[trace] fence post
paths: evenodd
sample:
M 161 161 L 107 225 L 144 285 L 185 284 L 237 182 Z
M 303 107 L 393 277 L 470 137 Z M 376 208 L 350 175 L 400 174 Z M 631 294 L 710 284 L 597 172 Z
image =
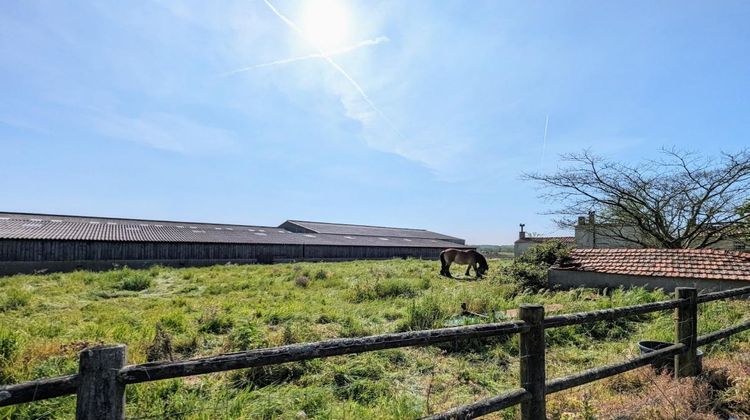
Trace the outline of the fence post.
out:
M 95 347 L 84 350 L 80 353 L 79 366 L 79 372 L 80 380 L 77 391 L 76 420 L 91 420 L 98 419 L 107 420 L 124 419 L 125 392 L 125 385 L 117 381 L 117 373 L 126 363 L 126 345 L 121 345 Z
M 544 306 L 534 304 L 521 304 L 519 311 L 519 317 L 529 325 L 529 330 L 520 334 L 520 373 L 521 387 L 533 395 L 531 399 L 521 404 L 521 420 L 537 420 L 546 418 L 545 387 L 545 342 L 543 321 L 544 317 Z
M 675 293 L 677 299 L 686 299 L 687 303 L 681 305 L 676 308 L 676 343 L 680 343 L 685 345 L 687 349 L 684 353 L 679 354 L 675 356 L 675 374 L 676 378 L 694 376 L 698 374 L 697 351 L 697 288 L 677 287 Z

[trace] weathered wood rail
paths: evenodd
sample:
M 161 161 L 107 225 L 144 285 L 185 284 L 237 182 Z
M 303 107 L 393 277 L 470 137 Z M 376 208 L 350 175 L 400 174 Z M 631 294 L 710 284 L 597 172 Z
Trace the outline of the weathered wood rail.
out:
M 602 310 L 544 317 L 544 307 L 540 305 L 520 305 L 519 314 L 521 320 L 515 321 L 333 340 L 232 353 L 183 361 L 159 362 L 125 366 L 126 345 L 94 347 L 81 351 L 78 374 L 36 380 L 19 384 L 0 387 L 0 407 L 76 394 L 76 418 L 81 419 L 122 419 L 124 415 L 126 385 L 151 381 L 261 366 L 403 347 L 428 345 L 466 339 L 513 334 L 520 334 L 520 388 L 428 417 L 432 419 L 458 419 L 473 418 L 521 404 L 521 419 L 543 419 L 545 415 L 545 399 L 547 395 L 639 368 L 664 357 L 674 356 L 676 378 L 697 375 L 696 348 L 750 329 L 750 320 L 728 328 L 697 337 L 698 304 L 750 294 L 750 286 L 732 290 L 698 295 L 696 288 L 676 288 L 674 300 Z M 610 320 L 671 309 L 675 309 L 676 337 L 674 345 L 615 364 L 591 369 L 561 378 L 545 380 L 545 329 Z

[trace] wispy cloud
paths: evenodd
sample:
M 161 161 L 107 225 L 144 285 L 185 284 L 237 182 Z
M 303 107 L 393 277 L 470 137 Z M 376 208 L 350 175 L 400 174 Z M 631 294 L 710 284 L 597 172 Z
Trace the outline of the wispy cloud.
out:
M 220 75 L 222 77 L 226 77 L 260 68 L 269 67 L 280 65 L 288 64 L 296 62 L 314 59 L 324 59 L 324 58 L 348 53 L 364 47 L 373 46 L 389 41 L 389 37 L 381 36 L 374 39 L 365 40 L 353 45 L 338 49 L 321 53 L 317 53 L 301 56 L 277 60 L 265 63 L 258 64 L 251 66 L 245 67 L 227 72 Z
M 545 155 L 547 143 L 548 126 L 549 122 L 549 116 L 547 113 L 545 120 L 544 132 L 543 137 L 543 141 L 541 157 L 540 162 L 540 170 L 543 170 Z
M 233 134 L 224 129 L 202 125 L 194 122 L 180 115 L 163 113 L 152 113 L 136 117 L 127 117 L 117 114 L 107 113 L 92 117 L 92 127 L 103 136 L 139 143 L 153 148 L 185 154 L 222 153 L 232 149 L 236 144 L 236 140 Z
M 349 82 L 349 83 L 356 91 L 364 102 L 382 118 L 393 132 L 401 139 L 405 140 L 404 136 L 388 116 L 375 104 L 356 80 L 318 46 L 307 38 L 302 30 L 291 20 L 280 12 L 267 0 L 263 0 L 269 9 L 281 20 L 289 27 L 299 35 L 302 39 L 316 50 L 318 55 L 323 59 Z

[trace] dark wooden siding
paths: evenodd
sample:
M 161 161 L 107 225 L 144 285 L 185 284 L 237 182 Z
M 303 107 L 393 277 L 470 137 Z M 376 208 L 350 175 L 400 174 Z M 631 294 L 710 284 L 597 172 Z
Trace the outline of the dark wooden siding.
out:
M 66 261 L 167 260 L 226 260 L 239 259 L 298 258 L 302 255 L 302 245 L 268 245 L 246 244 L 196 243 L 118 242 L 102 241 L 55 241 L 33 240 L 0 240 L 0 261 Z
M 103 261 L 214 260 L 253 260 L 270 263 L 275 260 L 378 259 L 400 257 L 437 258 L 441 248 L 400 247 L 333 246 L 325 245 L 241 244 L 209 243 L 172 243 L 150 242 L 22 240 L 0 240 L 0 261 L 13 262 L 76 261 Z

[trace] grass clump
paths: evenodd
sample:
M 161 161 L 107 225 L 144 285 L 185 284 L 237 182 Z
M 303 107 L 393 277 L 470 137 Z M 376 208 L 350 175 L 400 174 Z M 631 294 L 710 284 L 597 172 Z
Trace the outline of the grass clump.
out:
M 413 331 L 429 329 L 439 327 L 442 322 L 447 318 L 448 314 L 442 307 L 436 297 L 432 295 L 428 295 L 417 301 L 413 301 L 407 312 L 405 317 L 400 324 L 398 328 L 399 331 Z
M 304 375 L 314 369 L 315 362 L 294 362 L 277 365 L 265 366 L 249 368 L 243 372 L 232 375 L 232 382 L 235 387 L 254 389 L 296 381 Z
M 133 291 L 142 291 L 147 289 L 152 286 L 152 279 L 153 278 L 142 272 L 131 272 L 123 278 L 117 286 L 118 290 Z
M 231 351 L 240 351 L 268 347 L 268 343 L 265 335 L 257 324 L 250 322 L 246 322 L 235 327 L 228 336 L 228 343 Z
M 29 292 L 16 287 L 13 287 L 5 292 L 6 296 L 0 301 L 0 312 L 9 311 L 21 308 L 27 306 L 31 300 L 32 294 Z
M 309 278 L 306 276 L 300 276 L 295 279 L 295 285 L 302 288 L 307 288 L 310 282 Z
M 199 331 L 204 333 L 217 334 L 223 334 L 228 332 L 232 328 L 234 323 L 231 317 L 225 314 L 221 314 L 214 308 L 212 308 L 206 312 L 204 312 L 198 322 L 200 326 Z
M 2 379 L 2 373 L 6 367 L 10 366 L 14 361 L 20 346 L 20 337 L 15 333 L 5 328 L 0 327 L 0 379 Z
M 370 300 L 387 299 L 402 297 L 403 298 L 414 298 L 422 288 L 417 282 L 407 280 L 398 278 L 387 278 L 370 282 L 356 283 L 353 289 L 353 296 L 352 300 L 355 302 L 362 302 Z
M 0 384 L 3 384 L 15 382 L 15 376 L 13 372 L 13 368 L 21 345 L 19 335 L 11 331 L 0 326 Z
M 155 335 L 153 340 L 147 349 L 147 361 L 150 362 L 165 360 L 174 360 L 173 353 L 172 338 L 170 334 L 162 327 L 160 323 L 156 323 Z

